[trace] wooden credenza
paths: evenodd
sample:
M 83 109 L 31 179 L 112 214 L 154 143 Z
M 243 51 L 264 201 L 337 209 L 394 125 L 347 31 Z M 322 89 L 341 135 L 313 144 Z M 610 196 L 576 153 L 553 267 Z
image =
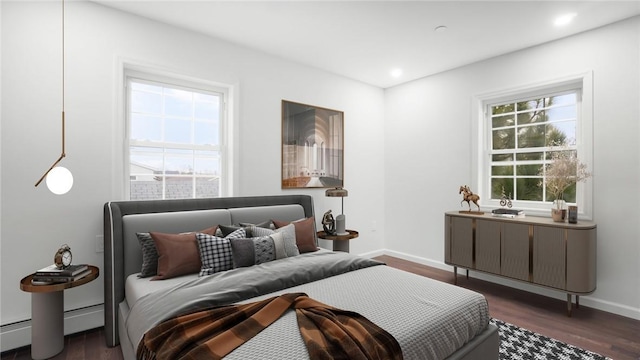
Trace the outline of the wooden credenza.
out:
M 576 306 L 579 307 L 579 296 L 592 293 L 596 288 L 596 223 L 581 220 L 576 224 L 554 222 L 549 218 L 528 216 L 521 218 L 509 218 L 495 217 L 488 213 L 480 215 L 452 211 L 445 213 L 445 263 L 454 267 L 454 274 L 457 284 L 457 267 L 468 270 L 473 270 L 517 280 L 561 291 L 567 293 L 567 315 L 571 316 L 573 294 L 576 299 Z

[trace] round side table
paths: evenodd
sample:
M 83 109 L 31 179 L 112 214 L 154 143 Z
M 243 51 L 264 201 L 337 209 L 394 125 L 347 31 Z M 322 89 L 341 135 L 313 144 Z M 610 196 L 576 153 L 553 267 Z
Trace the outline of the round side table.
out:
M 338 251 L 349 252 L 349 241 L 359 236 L 358 232 L 354 230 L 346 230 L 348 234 L 342 235 L 329 235 L 322 231 L 318 231 L 317 234 L 318 238 L 324 239 L 333 241 L 333 250 Z
M 33 274 L 24 277 L 20 282 L 20 289 L 26 292 L 30 292 L 32 300 L 31 302 L 32 318 L 31 330 L 32 334 L 31 345 L 31 355 L 33 359 L 46 359 L 52 357 L 61 352 L 64 348 L 64 290 L 85 284 L 95 279 L 99 276 L 99 270 L 96 266 L 88 265 L 90 273 L 84 277 L 73 282 L 41 285 L 32 284 Z

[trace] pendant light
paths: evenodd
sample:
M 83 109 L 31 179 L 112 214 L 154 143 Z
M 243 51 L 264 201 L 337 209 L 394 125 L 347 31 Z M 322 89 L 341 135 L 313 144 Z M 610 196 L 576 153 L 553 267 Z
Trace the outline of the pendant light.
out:
M 73 177 L 70 171 L 64 167 L 56 165 L 66 156 L 65 149 L 65 98 L 64 94 L 65 86 L 65 58 L 64 54 L 65 46 L 65 36 L 64 32 L 65 24 L 64 14 L 65 16 L 64 0 L 62 0 L 62 114 L 61 118 L 62 122 L 62 151 L 60 156 L 35 184 L 35 188 L 46 178 L 47 187 L 55 194 L 59 195 L 67 193 L 71 188 L 73 184 Z

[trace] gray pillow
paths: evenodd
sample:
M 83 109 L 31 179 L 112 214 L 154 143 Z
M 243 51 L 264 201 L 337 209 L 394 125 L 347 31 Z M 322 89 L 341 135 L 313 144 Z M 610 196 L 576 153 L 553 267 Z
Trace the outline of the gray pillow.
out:
M 244 228 L 246 232 L 248 238 L 255 237 L 251 232 L 251 227 L 257 227 L 270 229 L 273 226 L 271 220 L 268 220 L 257 224 L 245 223 L 241 223 L 237 225 L 218 225 L 221 232 L 222 236 L 226 237 L 228 235 L 232 233 L 240 228 Z
M 279 233 L 275 233 L 269 236 L 273 239 L 274 244 L 275 254 L 275 258 L 276 260 L 288 257 L 286 253 L 284 238 L 283 234 L 284 233 L 280 232 Z
M 275 260 L 275 249 L 274 240 L 269 236 L 265 236 L 261 237 L 236 239 L 231 239 L 231 244 L 233 260 L 233 264 L 235 268 L 252 266 Z
M 250 223 L 246 223 L 240 222 L 239 225 L 246 228 L 247 227 L 255 226 L 258 227 L 262 228 L 275 229 L 275 227 L 272 222 L 271 220 L 265 220 L 265 221 L 255 224 Z
M 251 232 L 255 238 L 256 237 L 269 236 L 277 233 L 281 233 L 282 235 L 284 245 L 284 249 L 287 257 L 298 256 L 300 253 L 296 243 L 296 239 L 295 228 L 294 224 L 289 224 L 278 229 L 274 230 L 258 227 L 251 227 Z
M 229 235 L 239 229 L 243 228 L 245 228 L 237 225 L 218 225 L 218 229 L 220 230 L 222 238 L 223 237 L 225 237 Z M 245 229 L 245 232 L 248 233 L 247 229 Z

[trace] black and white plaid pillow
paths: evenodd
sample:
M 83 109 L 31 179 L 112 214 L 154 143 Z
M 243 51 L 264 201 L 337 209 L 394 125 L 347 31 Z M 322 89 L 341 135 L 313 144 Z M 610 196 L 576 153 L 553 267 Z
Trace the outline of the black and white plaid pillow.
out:
M 246 233 L 243 227 L 223 238 L 200 233 L 196 234 L 202 265 L 200 273 L 200 276 L 210 275 L 222 271 L 233 269 L 233 257 L 230 239 L 245 238 Z

